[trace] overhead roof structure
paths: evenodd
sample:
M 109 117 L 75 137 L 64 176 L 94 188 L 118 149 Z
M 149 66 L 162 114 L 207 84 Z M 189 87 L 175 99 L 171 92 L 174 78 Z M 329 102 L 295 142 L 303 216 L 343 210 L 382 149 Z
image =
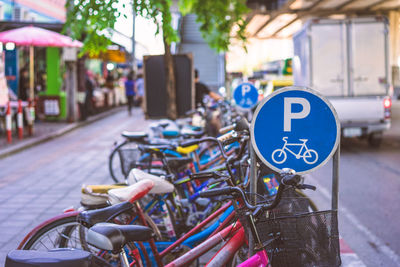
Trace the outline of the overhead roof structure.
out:
M 385 15 L 392 10 L 400 10 L 400 0 L 248 0 L 247 3 L 252 10 L 247 19 L 248 22 L 247 31 L 250 37 L 261 39 L 274 38 L 285 38 L 289 37 L 301 27 L 303 21 L 311 17 L 323 17 L 342 18 L 348 16 Z

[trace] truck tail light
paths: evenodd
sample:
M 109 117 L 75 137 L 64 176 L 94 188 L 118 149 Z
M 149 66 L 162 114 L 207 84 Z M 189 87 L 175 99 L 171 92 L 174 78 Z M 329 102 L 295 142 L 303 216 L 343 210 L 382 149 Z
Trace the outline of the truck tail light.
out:
M 390 98 L 385 98 L 384 101 L 384 108 L 386 109 L 390 109 L 392 105 L 392 102 Z
M 385 98 L 383 102 L 384 108 L 384 118 L 386 119 L 390 119 L 391 115 L 391 109 L 392 103 L 391 98 L 387 97 L 389 98 Z

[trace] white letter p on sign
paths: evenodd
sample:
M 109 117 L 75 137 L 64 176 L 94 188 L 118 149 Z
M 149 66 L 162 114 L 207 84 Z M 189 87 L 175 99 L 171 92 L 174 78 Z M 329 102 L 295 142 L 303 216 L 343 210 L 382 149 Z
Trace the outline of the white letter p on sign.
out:
M 307 99 L 303 98 L 291 97 L 285 97 L 284 100 L 284 131 L 287 132 L 291 132 L 291 120 L 294 119 L 302 119 L 308 116 L 310 112 L 310 104 Z M 292 112 L 292 104 L 298 104 L 302 106 L 302 110 L 299 112 Z
M 246 93 L 250 92 L 251 88 L 249 85 L 246 84 L 242 86 L 242 96 L 244 97 Z

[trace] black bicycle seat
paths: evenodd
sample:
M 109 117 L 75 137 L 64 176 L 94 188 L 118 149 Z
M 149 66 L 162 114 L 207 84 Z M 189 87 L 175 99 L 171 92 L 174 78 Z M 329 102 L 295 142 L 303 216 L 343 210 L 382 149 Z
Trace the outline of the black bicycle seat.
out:
M 109 221 L 114 218 L 120 214 L 124 212 L 131 211 L 133 207 L 133 205 L 129 202 L 123 202 L 118 204 L 104 208 L 95 210 L 84 211 L 80 213 L 78 219 L 84 226 L 89 227 L 90 227 L 100 222 L 105 222 Z
M 116 251 L 120 251 L 128 242 L 139 241 L 146 241 L 153 237 L 153 232 L 151 228 L 145 226 L 135 225 L 120 225 L 109 223 L 98 223 L 89 229 L 87 235 L 87 242 L 92 245 L 98 248 L 106 250 Z
M 194 161 L 193 160 L 193 159 L 189 157 L 183 157 L 177 158 L 173 157 L 169 157 L 167 158 L 166 159 L 167 163 L 169 167 L 177 171 L 182 167 L 186 167 L 186 165 Z
M 148 134 L 143 132 L 136 132 L 124 131 L 120 134 L 124 137 L 131 141 L 141 141 L 145 138 L 148 137 Z
M 82 267 L 93 266 L 92 263 L 95 259 L 91 253 L 87 251 L 64 248 L 65 249 L 58 249 L 47 251 L 23 250 L 14 250 L 8 253 L 5 264 L 6 267 L 30 267 L 34 266 L 63 267 L 67 267 L 71 266 L 78 267 Z
M 171 123 L 166 122 L 162 122 L 162 123 L 157 124 L 163 128 L 165 128 Z

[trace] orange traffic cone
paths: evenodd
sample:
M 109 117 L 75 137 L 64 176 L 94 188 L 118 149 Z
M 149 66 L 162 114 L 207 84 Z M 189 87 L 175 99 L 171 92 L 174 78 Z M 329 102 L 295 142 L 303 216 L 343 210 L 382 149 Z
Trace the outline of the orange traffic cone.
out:
M 9 101 L 7 105 L 6 116 L 6 128 L 7 142 L 10 143 L 12 142 L 12 126 L 11 109 L 10 103 Z
M 23 139 L 23 120 L 22 105 L 22 101 L 20 100 L 18 100 L 18 104 L 17 119 L 18 134 L 18 138 L 21 139 Z

